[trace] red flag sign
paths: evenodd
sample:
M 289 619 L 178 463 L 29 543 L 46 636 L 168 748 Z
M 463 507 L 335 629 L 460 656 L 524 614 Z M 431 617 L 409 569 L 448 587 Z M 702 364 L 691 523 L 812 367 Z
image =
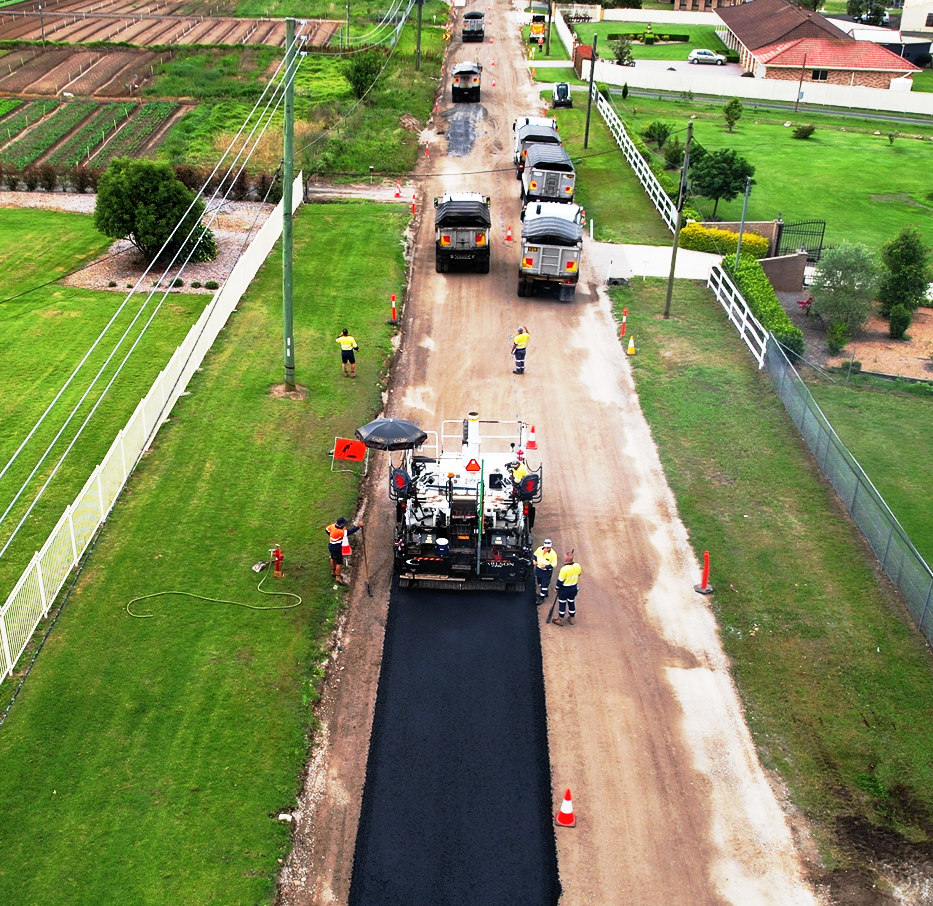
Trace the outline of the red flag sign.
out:
M 353 439 L 336 438 L 333 455 L 335 459 L 346 460 L 356 462 L 360 462 L 364 459 L 366 452 L 365 444 L 361 441 Z

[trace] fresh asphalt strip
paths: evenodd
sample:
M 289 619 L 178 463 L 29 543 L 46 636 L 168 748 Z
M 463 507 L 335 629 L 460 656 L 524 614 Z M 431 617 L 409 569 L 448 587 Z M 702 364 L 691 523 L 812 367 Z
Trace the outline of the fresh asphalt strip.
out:
M 391 597 L 348 906 L 517 906 L 552 906 L 560 898 L 551 789 L 539 626 L 531 593 L 464 593 L 394 588 Z

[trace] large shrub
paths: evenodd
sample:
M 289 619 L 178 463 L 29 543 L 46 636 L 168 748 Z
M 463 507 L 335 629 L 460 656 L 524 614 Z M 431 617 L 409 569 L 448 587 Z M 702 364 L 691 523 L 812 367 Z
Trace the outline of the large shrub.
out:
M 734 260 L 724 259 L 724 266 L 736 283 L 752 312 L 765 329 L 769 330 L 793 357 L 803 355 L 805 347 L 802 331 L 794 325 L 781 305 L 771 284 L 757 259 L 743 251 L 740 257 L 738 268 L 734 268 Z
M 682 248 L 723 255 L 735 254 L 738 243 L 739 234 L 728 230 L 707 227 L 702 224 L 694 222 L 683 227 L 680 236 L 680 244 Z M 748 254 L 757 259 L 767 256 L 770 250 L 770 243 L 766 238 L 754 233 L 745 232 L 742 236 L 742 254 Z

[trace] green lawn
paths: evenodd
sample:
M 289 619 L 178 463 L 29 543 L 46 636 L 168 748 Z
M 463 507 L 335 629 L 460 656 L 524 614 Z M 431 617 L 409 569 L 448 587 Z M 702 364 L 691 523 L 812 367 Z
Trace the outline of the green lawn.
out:
M 661 318 L 667 281 L 650 279 L 613 292 L 618 317 L 626 305 L 628 331 L 639 351 L 631 360 L 638 395 L 695 552 L 710 551 L 713 596 L 710 600 L 763 764 L 779 772 L 818 840 L 828 868 L 857 866 L 881 844 L 893 860 L 913 864 L 911 842 L 929 847 L 933 813 L 933 675 L 930 653 L 886 583 L 877 581 L 870 551 L 822 479 L 764 372 L 759 372 L 719 306 L 702 285 L 677 280 L 670 319 Z M 897 458 L 879 463 L 879 468 L 901 472 L 905 463 L 921 472 L 910 448 L 902 451 L 889 436 L 888 450 L 897 449 Z M 861 421 L 859 430 L 884 444 L 887 421 Z M 912 422 L 929 419 L 926 402 L 901 413 Z M 921 458 L 929 461 L 929 447 L 918 443 Z
M 632 54 L 635 59 L 681 61 L 686 63 L 690 49 L 705 48 L 724 54 L 729 50 L 717 36 L 713 25 L 663 25 L 653 24 L 652 32 L 659 36 L 666 33 L 687 34 L 691 39 L 686 42 L 668 42 L 660 44 L 647 45 L 636 41 L 632 41 Z M 592 44 L 594 34 L 598 36 L 597 51 L 603 57 L 612 57 L 612 43 L 616 40 L 615 35 L 643 33 L 648 22 L 607 22 L 574 24 L 572 27 L 582 43 Z
M 913 74 L 913 90 L 923 92 L 933 92 L 933 69 L 928 68 Z
M 771 220 L 781 215 L 786 222 L 815 219 L 827 220 L 826 241 L 831 245 L 847 239 L 877 247 L 897 234 L 905 225 L 915 224 L 933 245 L 933 206 L 926 196 L 933 188 L 933 127 L 899 126 L 899 134 L 891 144 L 887 134 L 891 128 L 855 118 L 767 110 L 746 102 L 743 116 L 731 135 L 726 129 L 721 104 L 629 96 L 625 102 L 616 93 L 612 99 L 619 113 L 638 132 L 654 119 L 665 120 L 681 131 L 692 116 L 695 124 L 694 139 L 709 151 L 729 147 L 746 157 L 756 168 L 747 217 L 752 220 Z M 743 202 L 740 195 L 731 202 L 720 202 L 717 214 L 722 220 L 740 220 Z M 813 123 L 818 127 L 813 137 L 805 141 L 793 140 L 791 124 Z M 708 217 L 714 205 L 703 199 L 694 199 Z
M 820 380 L 808 373 L 811 392 L 837 433 L 867 473 L 927 563 L 933 563 L 933 523 L 930 518 L 929 488 L 933 486 L 933 461 L 930 456 L 933 445 L 933 399 L 925 386 L 910 391 L 904 386 L 886 384 L 859 378 L 852 382 Z M 897 451 L 897 460 L 892 460 L 892 450 Z M 898 462 L 910 465 L 898 469 Z
M 168 359 L 208 302 L 209 296 L 172 292 L 107 395 L 101 401 L 101 390 L 110 380 L 162 295 L 154 297 L 135 328 L 130 327 L 146 294 L 138 294 L 121 314 L 125 291 L 98 292 L 63 286 L 53 281 L 104 253 L 112 241 L 96 231 L 89 215 L 0 208 L 0 317 L 0 347 L 11 352 L 0 357 L 0 386 L 7 388 L 0 412 L 0 467 L 6 467 L 24 438 L 60 392 L 61 398 L 3 477 L 0 513 L 14 505 L 0 528 L 0 539 L 4 545 L 72 441 L 74 446 L 0 562 L 2 601 L 64 511 L 81 489 Z M 68 390 L 64 384 L 85 353 L 88 361 Z M 130 335 L 109 366 L 105 361 L 127 329 Z M 80 439 L 75 441 L 77 432 L 95 404 L 98 408 Z M 49 445 L 52 454 L 30 480 L 30 474 Z M 112 326 L 96 350 L 90 351 L 99 334 L 113 320 Z M 100 370 L 103 376 L 82 404 L 81 399 Z M 74 406 L 79 408 L 69 428 L 64 425 Z M 24 483 L 27 490 L 15 506 L 14 500 Z
M 320 677 L 321 645 L 344 596 L 331 586 L 321 528 L 339 514 L 353 512 L 358 478 L 331 470 L 330 450 L 335 436 L 349 436 L 376 413 L 393 329 L 386 324 L 390 293 L 402 293 L 405 275 L 401 237 L 410 216 L 405 206 L 327 205 L 302 208 L 295 222 L 295 352 L 297 384 L 310 389 L 304 401 L 276 398 L 270 391 L 282 381 L 281 258 L 273 253 L 148 455 L 126 489 L 0 734 L 1 849 L 0 902 L 24 906 L 151 903 L 271 904 L 279 861 L 290 849 L 289 827 L 274 817 L 294 802 Z M 265 590 L 299 594 L 303 602 L 256 593 L 259 577 L 249 568 L 278 543 L 285 553 L 285 580 L 265 582 Z M 344 380 L 334 339 L 346 325 L 360 341 L 358 380 Z M 132 609 L 152 618 L 133 618 L 126 609 L 131 597 L 177 590 L 270 609 L 261 610 L 173 595 L 138 602 Z M 14 689 L 7 682 L 0 711 Z

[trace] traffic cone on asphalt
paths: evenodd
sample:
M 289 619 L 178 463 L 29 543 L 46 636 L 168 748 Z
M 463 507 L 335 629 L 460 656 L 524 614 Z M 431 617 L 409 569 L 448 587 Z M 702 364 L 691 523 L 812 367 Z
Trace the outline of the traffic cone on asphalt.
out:
M 532 425 L 528 441 L 526 445 L 526 449 L 537 449 L 537 445 L 535 433 L 535 427 L 536 426 Z
M 627 350 L 627 354 L 631 356 L 636 355 L 636 350 L 633 337 L 630 337 L 628 346 Z
M 574 815 L 571 795 L 571 791 L 567 789 L 559 811 L 556 816 L 556 823 L 561 826 L 568 827 L 574 827 L 576 823 Z
M 508 226 L 506 236 L 506 241 L 512 241 L 512 230 L 511 226 Z
M 395 194 L 394 198 L 400 198 L 401 196 L 401 188 L 400 181 L 397 181 L 396 186 Z

